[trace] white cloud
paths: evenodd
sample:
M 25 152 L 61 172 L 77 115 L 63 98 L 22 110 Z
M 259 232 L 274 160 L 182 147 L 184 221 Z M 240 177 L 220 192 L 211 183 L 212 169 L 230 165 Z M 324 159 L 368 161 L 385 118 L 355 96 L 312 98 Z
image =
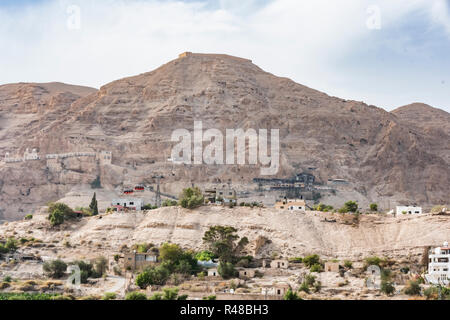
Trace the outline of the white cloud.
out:
M 33 6 L 14 12 L 0 7 L 0 83 L 23 81 L 61 81 L 98 87 L 108 82 L 122 77 L 149 71 L 174 58 L 183 51 L 228 53 L 252 59 L 263 68 L 280 76 L 288 76 L 297 81 L 332 94 L 348 92 L 349 97 L 362 100 L 366 92 L 343 88 L 336 88 L 337 79 L 348 75 L 336 73 L 338 63 L 358 48 L 362 39 L 371 39 L 376 31 L 367 28 L 366 21 L 369 17 L 367 8 L 374 4 L 380 7 L 382 31 L 396 26 L 398 22 L 417 11 L 426 13 L 434 26 L 450 29 L 445 0 L 400 0 L 360 1 L 356 0 L 326 1 L 275 0 L 263 6 L 257 0 L 220 0 L 217 7 L 201 2 L 139 0 L 117 1 L 61 0 Z M 78 5 L 81 10 L 81 25 L 79 30 L 67 29 L 67 7 L 71 5 Z

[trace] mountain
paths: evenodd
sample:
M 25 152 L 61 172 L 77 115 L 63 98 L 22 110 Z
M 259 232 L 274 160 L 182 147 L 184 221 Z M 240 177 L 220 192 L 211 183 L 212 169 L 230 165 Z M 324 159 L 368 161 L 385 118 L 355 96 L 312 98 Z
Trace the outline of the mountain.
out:
M 204 129 L 215 128 L 224 133 L 227 128 L 280 129 L 280 149 L 281 167 L 276 177 L 290 177 L 299 172 L 313 172 L 319 184 L 326 185 L 329 179 L 344 179 L 349 184 L 332 194 L 324 194 L 321 201 L 338 205 L 353 198 L 363 206 L 377 201 L 383 209 L 398 203 L 415 203 L 428 206 L 449 201 L 448 182 L 450 178 L 450 154 L 448 134 L 448 113 L 438 109 L 414 105 L 400 108 L 390 113 L 382 109 L 359 102 L 337 98 L 263 71 L 249 60 L 220 54 L 185 54 L 153 71 L 115 81 L 104 86 L 99 90 L 59 85 L 53 91 L 44 85 L 9 85 L 0 87 L 0 153 L 21 154 L 28 148 L 36 148 L 41 155 L 52 153 L 113 151 L 112 165 L 84 157 L 63 159 L 60 168 L 49 168 L 45 161 L 7 164 L 0 165 L 0 211 L 5 219 L 19 218 L 45 202 L 61 198 L 75 186 L 81 184 L 87 185 L 99 175 L 103 188 L 115 190 L 140 183 L 151 184 L 156 173 L 164 175 L 162 191 L 176 195 L 184 187 L 193 183 L 200 186 L 230 182 L 239 190 L 253 192 L 258 188 L 251 181 L 261 175 L 258 166 L 244 165 L 176 165 L 169 161 L 174 144 L 170 141 L 173 130 L 181 128 L 192 130 L 194 121 L 202 121 Z M 445 128 L 436 131 L 435 126 Z

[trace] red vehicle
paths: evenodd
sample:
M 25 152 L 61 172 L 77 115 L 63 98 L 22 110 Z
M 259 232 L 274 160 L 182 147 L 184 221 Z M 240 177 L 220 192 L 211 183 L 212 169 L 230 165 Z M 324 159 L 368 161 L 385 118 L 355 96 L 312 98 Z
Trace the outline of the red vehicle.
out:
M 123 193 L 126 194 L 133 194 L 134 192 L 135 191 L 131 189 L 127 189 L 126 191 L 125 189 Z
M 145 187 L 141 185 L 137 185 L 136 187 L 135 185 L 135 191 L 144 191 L 145 189 Z

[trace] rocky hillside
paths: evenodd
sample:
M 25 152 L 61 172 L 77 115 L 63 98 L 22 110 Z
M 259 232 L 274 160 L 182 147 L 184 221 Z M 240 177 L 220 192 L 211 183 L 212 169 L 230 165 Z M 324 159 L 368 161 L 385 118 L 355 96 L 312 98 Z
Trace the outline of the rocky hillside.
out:
M 224 55 L 204 54 L 193 54 L 172 61 L 153 71 L 107 84 L 98 90 L 58 85 L 19 85 L 0 86 L 0 153 L 22 154 L 26 148 L 37 148 L 41 155 L 52 153 L 113 151 L 113 160 L 111 165 L 85 158 L 65 158 L 60 168 L 51 171 L 44 161 L 0 165 L 0 213 L 4 219 L 14 219 L 22 216 L 47 201 L 61 198 L 76 185 L 89 183 L 99 175 L 103 187 L 111 190 L 138 183 L 150 183 L 155 172 L 165 175 L 163 190 L 176 195 L 185 185 L 231 181 L 233 185 L 249 187 L 253 178 L 259 177 L 259 168 L 254 166 L 174 165 L 168 161 L 173 145 L 170 141 L 173 130 L 179 128 L 193 129 L 194 120 L 202 121 L 204 129 L 216 128 L 222 131 L 235 128 L 280 129 L 281 168 L 276 177 L 289 177 L 312 166 L 319 182 L 326 183 L 327 179 L 339 178 L 349 181 L 352 189 L 352 198 L 366 202 L 416 203 L 424 205 L 443 203 L 449 200 L 448 183 L 450 179 L 450 156 L 448 131 L 434 130 L 435 125 L 448 127 L 448 112 L 424 107 L 419 112 L 423 118 L 417 118 L 416 109 L 405 107 L 390 113 L 382 109 L 359 102 L 340 99 L 265 72 L 248 60 Z
M 438 246 L 448 239 L 450 224 L 449 216 L 437 216 L 427 215 L 412 217 L 387 217 L 380 215 L 361 215 L 359 221 L 351 214 L 346 215 L 314 212 L 300 213 L 287 213 L 275 209 L 237 208 L 231 209 L 210 206 L 192 210 L 173 207 L 163 208 L 145 213 L 137 213 L 123 214 L 119 213 L 105 214 L 76 221 L 70 221 L 59 227 L 51 228 L 46 214 L 36 214 L 32 220 L 11 222 L 0 226 L 0 233 L 3 237 L 30 238 L 41 240 L 37 245 L 24 248 L 23 253 L 38 253 L 45 257 L 52 257 L 56 255 L 73 259 L 82 257 L 93 258 L 99 255 L 111 256 L 119 252 L 124 244 L 129 249 L 131 245 L 145 242 L 157 245 L 167 242 L 177 243 L 186 248 L 195 249 L 203 249 L 202 237 L 209 227 L 217 225 L 227 225 L 235 227 L 240 235 L 249 238 L 248 253 L 258 258 L 265 257 L 270 258 L 275 253 L 285 257 L 302 256 L 315 253 L 327 258 L 352 259 L 360 260 L 372 255 L 393 257 L 398 260 L 404 258 L 421 256 L 424 246 Z

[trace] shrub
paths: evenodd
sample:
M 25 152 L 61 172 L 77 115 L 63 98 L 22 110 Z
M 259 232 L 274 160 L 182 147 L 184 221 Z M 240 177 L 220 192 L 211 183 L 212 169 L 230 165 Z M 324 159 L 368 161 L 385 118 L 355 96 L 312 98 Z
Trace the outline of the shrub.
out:
M 421 291 L 421 287 L 419 281 L 415 280 L 410 280 L 404 290 L 404 293 L 408 295 L 420 295 Z
M 147 296 L 143 293 L 139 292 L 131 292 L 126 295 L 125 300 L 147 300 Z
M 304 282 L 300 285 L 299 290 L 300 291 L 302 291 L 306 293 L 310 293 L 309 286 Z
M 305 283 L 308 287 L 313 286 L 316 280 L 316 277 L 314 275 L 308 274 L 310 275 L 306 275 L 304 279 L 303 283 Z
M 428 300 L 437 300 L 439 297 L 439 289 L 436 287 L 432 286 L 424 290 L 424 295 L 427 299 Z
M 33 217 L 33 215 L 31 214 L 29 214 L 25 216 L 24 219 L 27 220 L 31 220 Z
M 148 299 L 151 300 L 156 301 L 163 300 L 163 295 L 160 293 L 155 293 Z
M 203 300 L 216 300 L 216 296 L 214 295 L 209 295 L 211 296 L 203 297 Z
M 369 207 L 372 212 L 374 212 L 378 211 L 378 205 L 375 203 L 371 203 Z
M 105 275 L 108 268 L 108 261 L 105 257 L 101 256 L 95 259 L 93 264 L 94 264 L 95 275 L 98 277 Z
M 64 276 L 67 269 L 67 265 L 64 261 L 60 260 L 54 260 L 49 262 L 45 262 L 43 266 L 43 270 L 49 277 L 54 279 L 58 279 Z
M 3 278 L 3 282 L 8 283 L 12 282 L 12 277 L 8 275 L 7 275 Z
M 373 256 L 371 257 L 367 257 L 365 260 L 365 267 L 367 270 L 367 267 L 374 265 L 380 267 L 381 267 L 385 264 L 386 260 L 378 257 L 377 256 Z
M 91 263 L 86 262 L 81 260 L 79 261 L 75 261 L 71 264 L 77 265 L 79 267 L 80 271 L 80 278 L 81 283 L 86 283 L 88 282 L 88 278 L 98 278 L 102 276 L 102 273 L 98 273 L 95 268 L 95 266 Z
M 352 261 L 348 260 L 345 260 L 344 263 L 344 267 L 348 269 L 352 269 L 353 265 L 352 267 Z
M 313 208 L 315 211 L 328 212 L 333 211 L 334 207 L 329 205 L 326 205 L 322 203 L 319 203 L 319 204 L 313 207 Z
M 298 293 L 293 292 L 291 288 L 289 288 L 284 297 L 284 300 L 303 300 L 296 294 Z
M 167 199 L 162 202 L 162 207 L 168 207 L 177 206 L 178 203 L 176 202 L 178 201 Z
M 145 204 L 147 205 L 142 206 L 142 210 L 153 210 L 159 208 L 155 205 L 156 206 L 149 204 Z
M 180 196 L 180 205 L 184 208 L 193 209 L 200 206 L 204 203 L 204 198 L 201 191 L 198 187 L 193 187 L 195 188 L 190 188 L 184 189 L 181 195 Z
M 289 258 L 289 262 L 294 263 L 301 263 L 303 262 L 303 258 L 301 257 L 291 257 L 293 258 Z
M 303 263 L 308 267 L 312 267 L 314 265 L 319 263 L 320 261 L 320 257 L 316 254 L 312 254 L 314 255 L 310 255 L 303 258 Z
M 164 288 L 163 291 L 163 300 L 177 300 L 179 289 L 177 288 Z
M 347 213 L 349 212 L 356 213 L 358 209 L 358 205 L 357 202 L 353 201 L 349 201 L 345 203 L 343 207 L 339 209 L 339 212 L 342 213 Z
M 136 283 L 141 289 L 145 289 L 150 285 L 164 285 L 170 276 L 170 272 L 164 263 L 156 267 L 150 267 L 145 270 L 136 277 Z
M 317 263 L 313 265 L 312 265 L 310 269 L 310 272 L 317 272 L 319 273 L 323 271 L 322 265 L 318 263 Z
M 108 293 L 105 293 L 102 299 L 103 300 L 115 300 L 117 297 L 116 293 L 106 292 Z
M 380 287 L 381 292 L 382 292 L 387 295 L 391 295 L 395 292 L 395 288 L 392 282 L 386 280 L 382 280 L 381 285 L 381 289 Z

